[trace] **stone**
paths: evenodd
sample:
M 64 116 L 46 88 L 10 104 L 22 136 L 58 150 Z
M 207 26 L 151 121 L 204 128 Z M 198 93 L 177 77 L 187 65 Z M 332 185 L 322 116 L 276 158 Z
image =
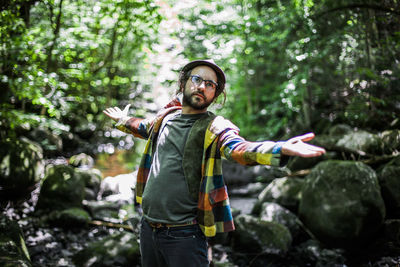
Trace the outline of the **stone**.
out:
M 81 154 L 73 155 L 69 160 L 69 164 L 74 167 L 83 167 L 92 168 L 94 164 L 94 159 L 90 156 L 84 153 L 79 153 Z
M 396 130 L 388 130 L 383 132 L 379 135 L 382 140 L 385 153 L 390 154 L 397 151 L 398 153 L 400 150 L 400 130 Z
M 235 218 L 235 223 L 236 229 L 233 233 L 232 242 L 232 246 L 235 252 L 254 253 L 261 253 L 277 255 L 282 255 L 288 251 L 291 246 L 292 241 L 292 237 L 289 230 L 284 225 L 274 222 L 263 221 L 255 217 L 248 215 L 240 215 Z
M 400 216 L 400 159 L 400 155 L 392 160 L 381 169 L 378 173 L 378 177 L 381 188 L 383 198 L 385 201 L 386 206 L 388 215 L 396 217 Z
M 119 215 L 122 205 L 119 203 L 108 201 L 85 201 L 83 202 L 85 207 L 90 213 L 93 218 L 93 219 L 98 220 L 110 222 L 119 223 L 121 222 L 121 219 Z
M 96 200 L 100 191 L 102 179 L 102 175 L 100 171 L 100 170 L 94 168 L 88 169 L 78 169 L 80 168 L 74 170 L 80 175 L 80 177 L 83 179 L 86 191 L 86 193 L 89 188 L 91 192 L 89 194 L 85 194 L 85 199 Z
M 380 188 L 376 174 L 374 170 L 368 166 L 360 162 L 342 161 L 326 161 L 317 165 L 306 178 L 304 184 L 301 194 L 302 194 L 299 207 L 299 217 L 308 229 L 321 241 L 329 245 L 346 247 L 354 245 L 364 241 L 374 235 L 377 231 L 382 223 L 385 216 L 385 206 L 380 192 Z
M 80 251 L 73 256 L 73 262 L 77 267 L 84 266 L 101 266 L 105 267 L 124 266 L 136 266 L 141 264 L 138 238 L 135 234 L 127 232 L 121 232 L 104 238 L 102 240 L 93 242 L 88 244 L 87 248 Z
M 304 266 L 327 267 L 345 267 L 346 258 L 344 257 L 345 251 L 342 249 L 326 248 L 319 242 L 315 240 L 310 239 L 302 243 L 295 247 L 291 253 L 290 266 Z
M 0 213 L 0 260 L 1 266 L 10 267 L 18 266 L 25 267 L 30 267 L 32 266 L 29 253 L 27 249 L 22 231 L 19 226 L 18 223 L 7 218 L 7 217 Z
M 381 139 L 378 135 L 370 133 L 366 131 L 361 130 L 356 132 L 351 132 L 345 135 L 337 141 L 336 146 L 341 147 L 353 151 L 360 151 L 365 152 L 371 154 L 383 154 L 383 144 Z
M 288 228 L 293 238 L 294 239 L 302 234 L 303 234 L 302 228 L 302 224 L 295 214 L 283 207 L 276 203 L 266 202 L 262 204 L 260 218 L 261 221 L 274 222 L 284 225 Z
M 132 203 L 134 198 L 133 190 L 135 186 L 136 182 L 137 172 L 133 172 L 126 174 L 121 174 L 113 177 L 109 176 L 103 179 L 101 183 L 98 199 L 106 200 L 111 201 L 118 201 L 126 203 Z
M 89 214 L 84 210 L 80 208 L 68 208 L 70 209 L 65 209 L 60 211 L 56 210 L 51 212 L 48 217 L 46 221 L 53 225 L 67 228 L 74 227 L 83 227 L 87 225 L 91 220 L 91 218 Z
M 291 177 L 285 177 L 283 178 L 277 178 L 273 181 L 259 194 L 257 203 L 255 205 L 252 212 L 254 214 L 259 214 L 261 210 L 262 203 L 267 202 L 272 202 L 277 203 L 284 207 L 290 209 L 288 210 L 296 211 L 298 206 L 301 195 L 301 188 L 303 184 L 303 180 L 299 178 Z
M 249 183 L 258 182 L 269 182 L 273 179 L 287 176 L 290 171 L 286 168 L 281 168 L 273 166 L 265 166 L 261 165 L 253 166 L 246 166 L 231 162 L 227 160 L 223 160 L 222 164 L 224 179 L 228 185 L 245 185 Z
M 62 210 L 70 208 L 82 208 L 82 200 L 84 199 L 85 189 L 85 182 L 81 175 L 73 167 L 65 165 L 55 165 L 50 167 L 47 171 L 41 187 L 38 202 L 35 208 L 36 211 L 45 211 Z
M 8 197 L 12 198 L 23 193 L 31 191 L 36 183 L 38 183 L 43 176 L 44 169 L 44 165 L 42 148 L 37 144 L 26 138 L 22 138 L 15 140 L 7 139 L 0 142 L 0 185 L 2 197 L 8 198 Z

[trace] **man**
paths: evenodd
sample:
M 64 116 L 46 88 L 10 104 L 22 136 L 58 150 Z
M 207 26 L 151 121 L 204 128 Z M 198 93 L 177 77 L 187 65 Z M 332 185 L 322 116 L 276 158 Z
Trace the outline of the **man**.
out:
M 279 142 L 266 141 L 262 142 L 249 142 L 238 135 L 239 129 L 229 121 L 220 116 L 216 116 L 207 110 L 209 106 L 221 94 L 225 94 L 225 73 L 211 60 L 196 60 L 187 64 L 180 72 L 178 93 L 182 94 L 182 104 L 178 97 L 158 113 L 155 119 L 149 120 L 127 117 L 129 105 L 122 111 L 117 107 L 105 109 L 104 113 L 117 122 L 116 128 L 138 137 L 148 139 L 139 169 L 136 190 L 136 201 L 142 204 L 143 215 L 140 239 L 142 266 L 208 266 L 206 237 L 211 237 L 220 232 L 234 231 L 234 226 L 226 187 L 223 180 L 221 157 L 246 165 L 264 164 L 269 165 L 280 165 L 281 155 L 291 156 L 314 157 L 325 153 L 324 149 L 304 143 L 314 137 L 312 133 Z

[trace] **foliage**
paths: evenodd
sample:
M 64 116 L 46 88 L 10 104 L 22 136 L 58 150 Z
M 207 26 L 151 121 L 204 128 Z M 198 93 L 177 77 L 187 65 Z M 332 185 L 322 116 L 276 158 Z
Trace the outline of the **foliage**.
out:
M 139 90 L 147 90 L 145 81 L 139 86 L 138 79 L 146 54 L 143 49 L 156 41 L 157 24 L 162 20 L 155 5 L 146 1 L 119 0 L 87 1 L 50 0 L 35 1 L 13 0 L 3 7 L 2 14 L 1 40 L 0 55 L 2 59 L 0 64 L 0 77 L 2 89 L 0 110 L 1 114 L 0 123 L 1 135 L 17 135 L 22 126 L 40 126 L 56 130 L 69 130 L 74 133 L 84 132 L 88 128 L 93 135 L 95 129 L 102 129 L 104 125 L 104 117 L 101 111 L 111 105 L 119 105 L 119 102 L 128 102 Z M 58 121 L 57 125 L 50 121 Z
M 322 1 L 300 0 L 284 1 L 248 0 L 246 1 L 224 1 L 217 3 L 209 1 L 181 15 L 181 19 L 188 22 L 178 33 L 186 47 L 185 55 L 190 58 L 204 57 L 216 59 L 227 71 L 230 85 L 228 102 L 224 112 L 243 128 L 242 133 L 254 137 L 278 137 L 284 135 L 292 135 L 294 131 L 323 131 L 326 126 L 336 123 L 346 123 L 356 127 L 382 130 L 385 126 L 398 127 L 399 97 L 399 59 L 400 17 L 398 1 L 337 1 L 326 0 Z
M 91 1 L 77 0 L 9 0 L 0 5 L 1 24 L 0 31 L 0 134 L 2 138 L 20 136 L 35 127 L 47 128 L 65 137 L 67 133 L 92 142 L 103 142 L 102 151 L 113 141 L 108 140 L 96 141 L 99 137 L 107 139 L 117 137 L 101 111 L 108 106 L 122 106 L 131 102 L 135 115 L 145 115 L 148 109 L 155 110 L 154 106 L 144 106 L 159 91 L 149 94 L 156 81 L 174 91 L 176 87 L 171 70 L 176 71 L 187 59 L 212 58 L 225 69 L 228 77 L 228 96 L 226 105 L 218 112 L 233 120 L 242 130 L 242 134 L 250 139 L 283 138 L 307 131 L 324 132 L 330 125 L 342 123 L 372 131 L 399 128 L 400 78 L 399 50 L 400 46 L 400 2 L 393 0 L 344 1 L 283 0 L 270 1 L 264 0 L 183 1 L 169 0 L 160 1 L 112 0 Z

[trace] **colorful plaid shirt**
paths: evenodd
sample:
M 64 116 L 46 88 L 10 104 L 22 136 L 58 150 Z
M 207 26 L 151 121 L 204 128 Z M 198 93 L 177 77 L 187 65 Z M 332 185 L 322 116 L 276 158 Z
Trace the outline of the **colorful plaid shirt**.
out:
M 207 128 L 204 141 L 201 178 L 198 202 L 198 212 L 197 221 L 206 237 L 212 237 L 217 233 L 235 230 L 226 186 L 223 179 L 222 170 L 222 157 L 232 160 L 244 165 L 273 165 L 278 166 L 280 163 L 280 150 L 282 142 L 262 141 L 264 142 L 253 142 L 247 141 L 239 135 L 239 128 L 229 121 L 220 116 L 216 116 Z M 120 120 L 116 126 L 120 130 L 148 140 L 145 147 L 139 168 L 136 187 L 136 202 L 141 203 L 143 193 L 147 180 L 152 161 L 153 152 L 155 151 L 156 141 L 159 131 L 168 119 L 167 115 L 181 110 L 180 101 L 174 100 L 161 111 L 157 115 L 155 119 L 151 120 L 147 120 L 135 118 L 125 118 Z

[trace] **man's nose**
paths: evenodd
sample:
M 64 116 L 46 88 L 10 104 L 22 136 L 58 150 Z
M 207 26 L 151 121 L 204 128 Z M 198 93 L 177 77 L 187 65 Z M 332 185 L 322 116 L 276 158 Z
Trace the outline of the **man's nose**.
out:
M 204 90 L 205 88 L 205 81 L 203 81 L 196 87 L 199 89 L 200 89 Z

